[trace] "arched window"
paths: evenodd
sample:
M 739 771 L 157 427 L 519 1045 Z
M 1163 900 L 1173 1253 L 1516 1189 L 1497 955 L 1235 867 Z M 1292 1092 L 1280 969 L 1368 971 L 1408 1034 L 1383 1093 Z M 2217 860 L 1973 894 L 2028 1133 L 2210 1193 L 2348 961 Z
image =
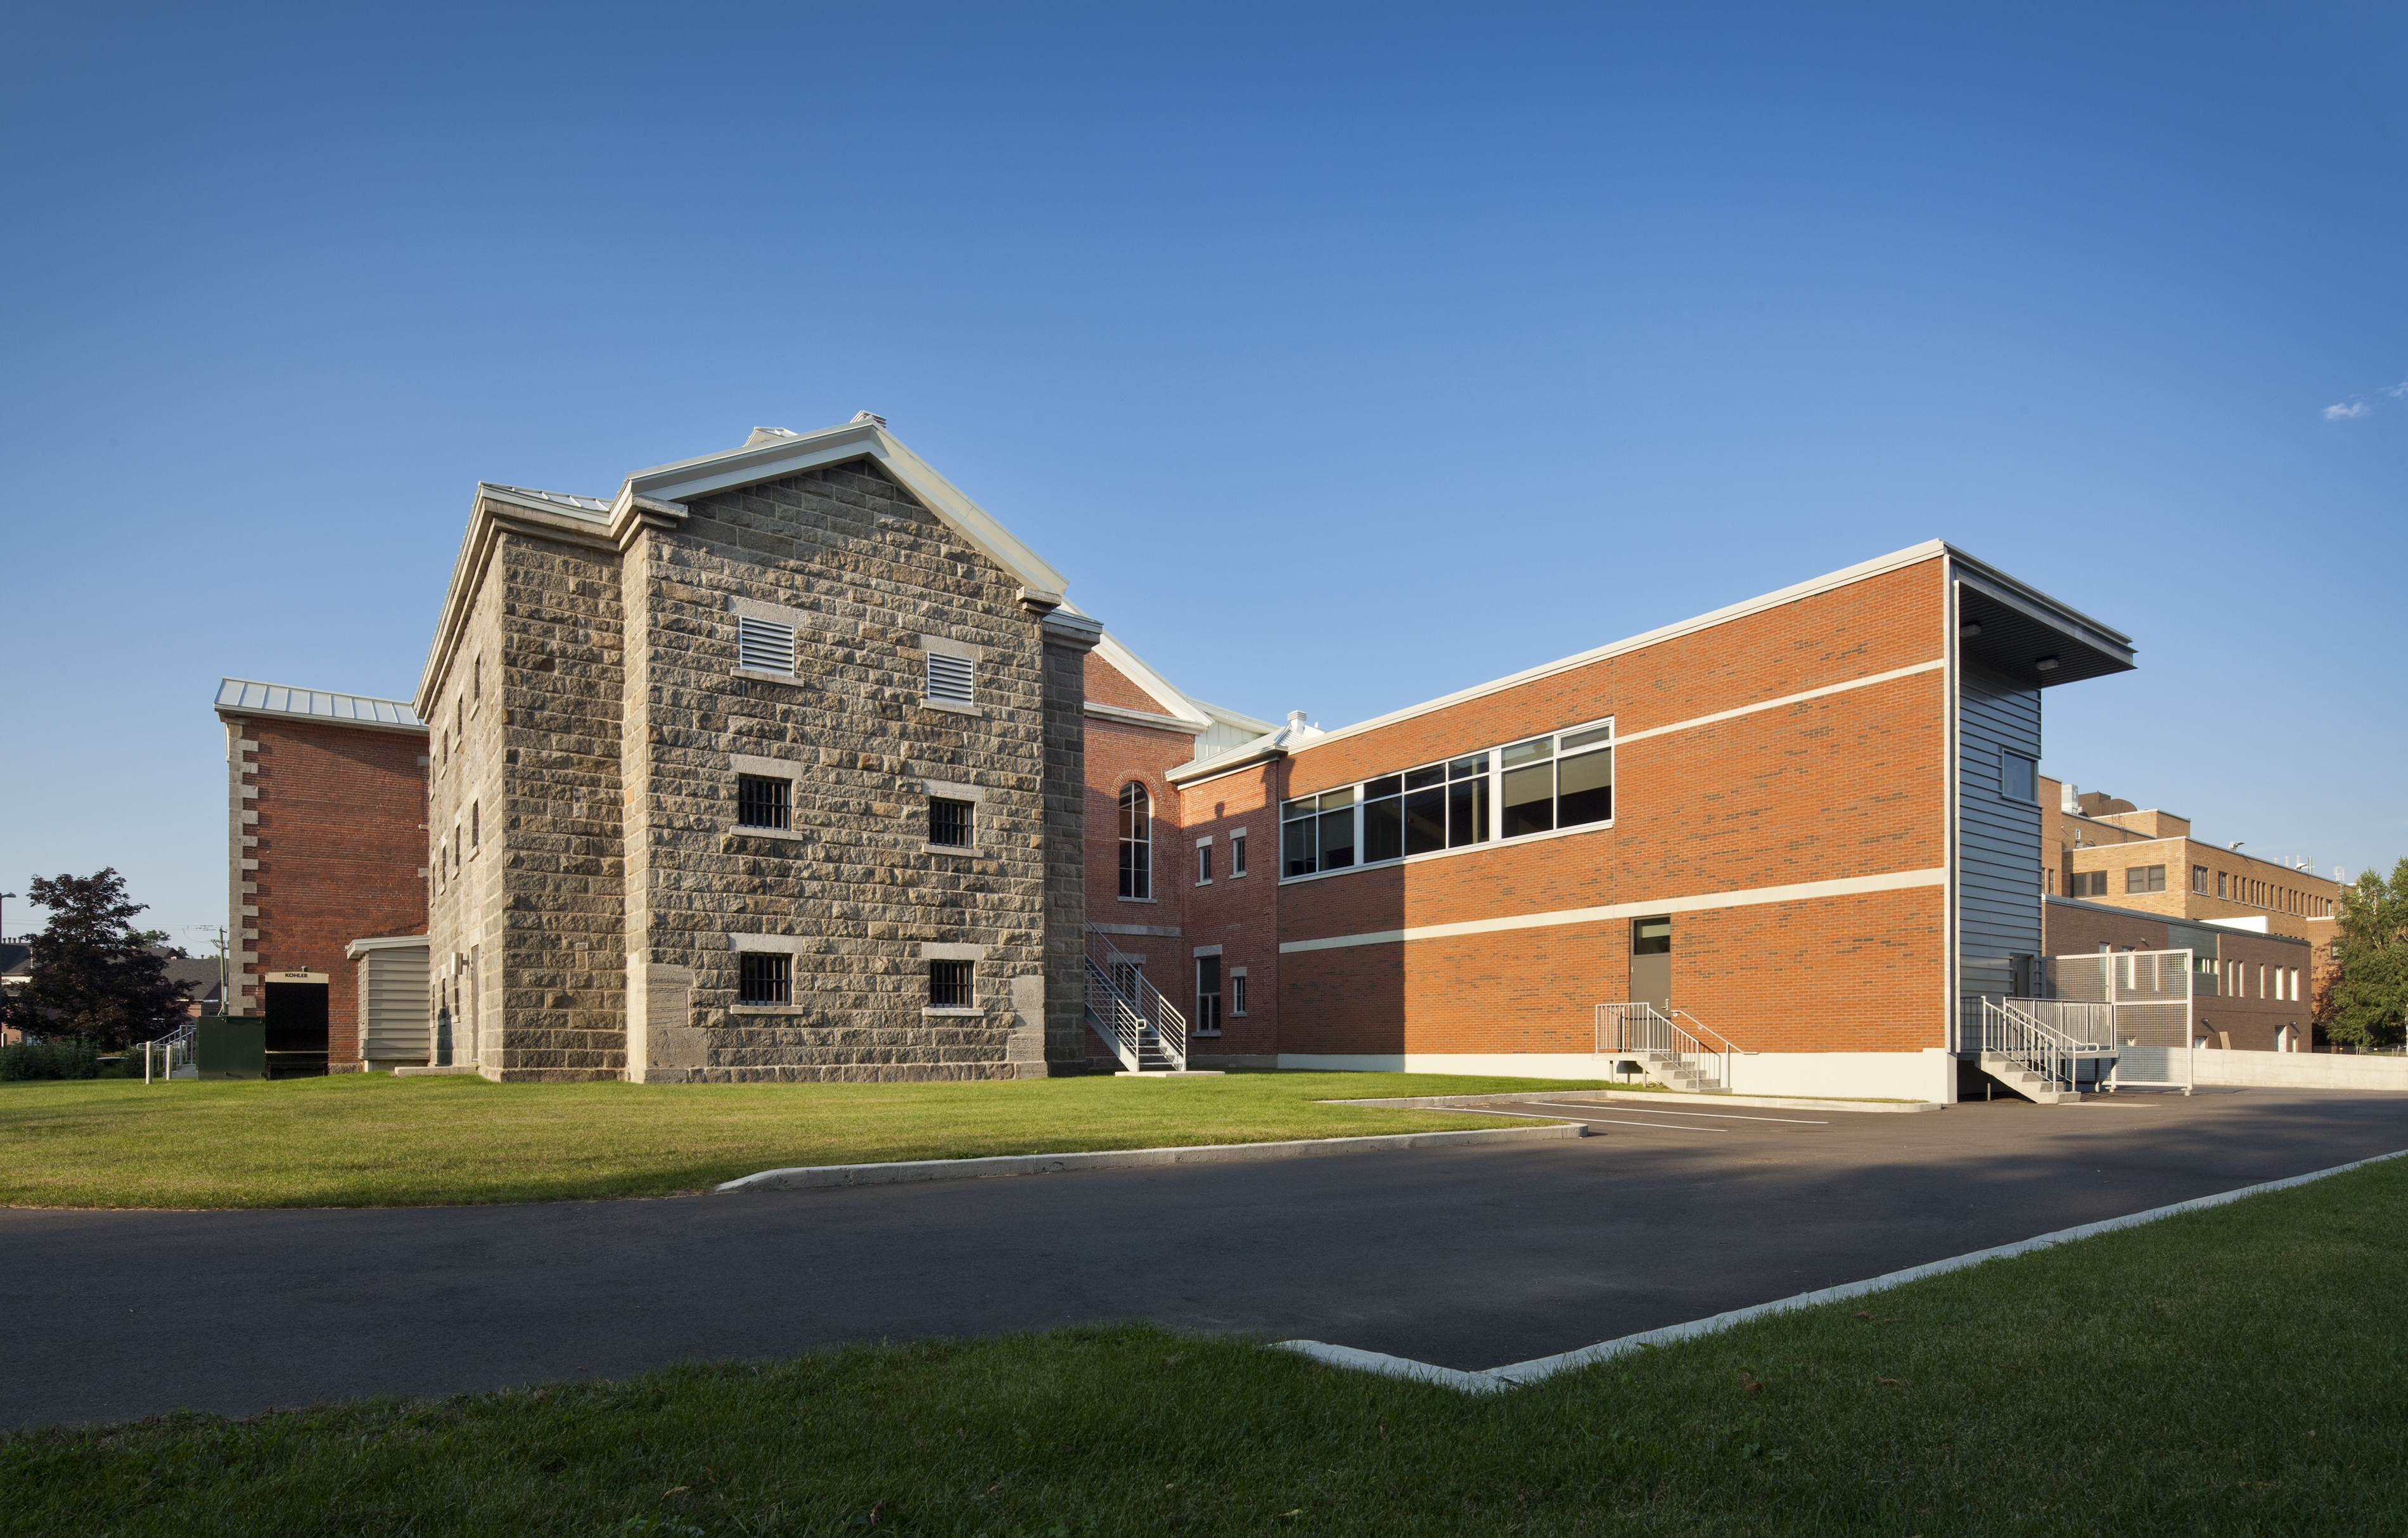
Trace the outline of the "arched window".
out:
M 1151 898 L 1152 846 L 1150 798 L 1143 784 L 1132 782 L 1120 792 L 1118 845 L 1119 860 L 1119 895 L 1125 898 Z

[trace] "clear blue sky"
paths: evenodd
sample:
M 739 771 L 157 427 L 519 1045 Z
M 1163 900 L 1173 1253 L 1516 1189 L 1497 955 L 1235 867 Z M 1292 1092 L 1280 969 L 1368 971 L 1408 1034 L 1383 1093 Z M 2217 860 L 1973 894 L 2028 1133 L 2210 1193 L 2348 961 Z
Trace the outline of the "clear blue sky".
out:
M 18 7 L 7 21 L 6 359 L 0 886 L 115 864 L 163 927 L 223 920 L 223 743 L 209 705 L 220 674 L 397 697 L 412 692 L 477 479 L 608 495 L 630 469 L 735 445 L 757 423 L 808 430 L 868 409 L 1070 575 L 1071 595 L 1197 696 L 1268 716 L 1299 707 L 1335 726 L 1940 536 L 2134 635 L 2141 671 L 2048 693 L 2048 769 L 2197 819 L 2201 837 L 2356 870 L 2408 854 L 2400 647 L 2408 447 L 2408 14 L 2396 7 L 1689 7 L 1413 10 L 1222 5 L 1184 12 L 975 7 L 412 8 Z

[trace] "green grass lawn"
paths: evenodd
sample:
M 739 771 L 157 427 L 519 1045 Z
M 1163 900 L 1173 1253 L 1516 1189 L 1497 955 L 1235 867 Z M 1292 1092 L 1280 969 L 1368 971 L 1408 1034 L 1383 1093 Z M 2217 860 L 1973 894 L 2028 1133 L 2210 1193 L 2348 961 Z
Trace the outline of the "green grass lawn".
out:
M 1476 1396 L 1328 1368 L 1261 1346 L 1131 1327 L 830 1352 L 767 1365 L 695 1365 L 633 1379 L 424 1402 L 363 1402 L 230 1422 L 192 1416 L 123 1428 L 0 1437 L 0 1531 L 66 1534 L 2348 1534 L 2401 1531 L 2408 1448 L 2408 1160 L 1645 1353 L 1498 1395 Z
M 662 1196 L 777 1167 L 1379 1134 L 1506 1125 L 1492 1117 L 1316 1103 L 1329 1099 L 1574 1087 L 1570 1082 L 1398 1074 L 1244 1073 L 1186 1080 L 1094 1078 L 930 1084 L 633 1085 L 624 1084 L 495 1085 L 475 1077 L 399 1078 L 362 1074 L 272 1082 L 41 1082 L 0 1084 L 0 1205 L 179 1208 L 435 1204 Z

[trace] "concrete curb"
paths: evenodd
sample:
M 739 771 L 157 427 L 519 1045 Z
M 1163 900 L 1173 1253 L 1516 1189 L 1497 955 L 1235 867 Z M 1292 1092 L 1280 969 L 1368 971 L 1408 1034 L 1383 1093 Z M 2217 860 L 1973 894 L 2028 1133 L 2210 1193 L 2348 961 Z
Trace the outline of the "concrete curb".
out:
M 1442 1109 L 1530 1100 L 1584 1100 L 1689 1106 L 1707 1105 L 1889 1114 L 1936 1112 L 1949 1108 L 1942 1102 L 1899 1102 L 1693 1094 L 1672 1091 L 1569 1090 L 1453 1096 L 1337 1100 L 1320 1102 L 1382 1108 Z
M 967 1179 L 1093 1170 L 1280 1159 L 1354 1152 L 1374 1152 L 1566 1139 L 1588 1135 L 1586 1127 L 1575 1122 L 1559 1126 L 1494 1128 L 1265 1143 L 790 1168 L 766 1171 L 716 1186 L 714 1194 L 776 1189 L 805 1189 Z
M 1435 1384 L 1471 1393 L 1494 1392 L 1643 1349 L 1720 1331 L 1756 1318 L 1857 1298 L 1929 1277 L 2025 1254 L 2309 1184 L 2408 1155 L 2404 1149 L 2314 1171 L 2086 1224 L 1842 1285 L 1738 1309 L 1701 1319 L 1626 1336 L 1560 1354 L 1481 1371 L 1468 1372 L 1322 1342 L 1299 1339 L 1274 1343 L 1274 1346 L 1337 1366 Z

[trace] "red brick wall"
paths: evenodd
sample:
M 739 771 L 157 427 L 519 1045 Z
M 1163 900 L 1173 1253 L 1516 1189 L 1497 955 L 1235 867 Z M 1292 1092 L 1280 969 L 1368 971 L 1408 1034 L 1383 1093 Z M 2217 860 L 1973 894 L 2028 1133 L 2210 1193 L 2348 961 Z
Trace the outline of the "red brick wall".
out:
M 1184 940 L 1191 956 L 1195 945 L 1223 945 L 1225 1015 L 1220 1042 L 1199 1045 L 1198 1052 L 1220 1056 L 1269 1056 L 1279 1051 L 1278 1013 L 1280 977 L 1276 914 L 1278 872 L 1276 769 L 1271 765 L 1257 766 L 1190 786 L 1181 795 L 1185 891 Z M 1230 990 L 1228 968 L 1248 969 L 1248 1013 L 1243 1019 L 1226 1014 Z M 1214 873 L 1211 885 L 1196 886 L 1196 840 L 1211 836 Z M 1241 877 L 1231 874 L 1231 833 L 1240 826 L 1247 830 L 1248 873 Z M 1192 994 L 1192 973 L 1185 983 Z
M 360 1063 L 357 965 L 344 955 L 350 941 L 426 931 L 426 885 L 417 875 L 425 856 L 425 740 L 423 736 L 268 718 L 246 718 L 241 735 L 259 743 L 248 779 L 257 786 L 257 846 L 244 853 L 257 859 L 255 917 L 242 920 L 259 935 L 245 947 L 256 953 L 258 976 L 291 970 L 322 972 L 329 978 L 329 1064 L 337 1069 Z M 252 1010 L 264 1009 L 264 993 L 252 996 Z
M 2307 1050 L 2312 1031 L 2312 947 L 2296 940 L 2229 930 L 2217 933 L 2216 994 L 2199 993 L 2193 1000 L 2193 1018 L 2203 1038 L 2240 1050 L 2275 1051 L 2279 1033 L 2288 1026 L 2300 1050 Z M 2092 953 L 2102 943 L 2114 950 L 2163 950 L 2173 944 L 2167 920 L 2156 915 L 2049 904 L 2044 907 L 2044 944 L 2051 956 Z M 2272 975 L 2275 968 L 2298 970 L 2300 999 L 2278 998 Z M 2240 990 L 2231 991 L 2237 967 Z
M 1286 884 L 1278 898 L 1278 935 L 1287 941 L 1936 868 L 1945 864 L 1945 690 L 1937 669 L 1618 746 L 1615 820 L 1611 826 Z M 1935 559 L 1296 754 L 1284 767 L 1292 796 L 1612 715 L 1618 737 L 1935 660 L 1942 654 L 1941 564 Z M 1679 913 L 1674 919 L 1673 1000 L 1745 1046 L 1761 1051 L 1914 1051 L 1943 1043 L 1945 930 L 1942 888 L 1937 886 Z M 1282 1051 L 1295 1053 L 1589 1051 L 1595 1003 L 1628 997 L 1628 924 L 1616 921 L 1290 954 L 1283 965 Z

